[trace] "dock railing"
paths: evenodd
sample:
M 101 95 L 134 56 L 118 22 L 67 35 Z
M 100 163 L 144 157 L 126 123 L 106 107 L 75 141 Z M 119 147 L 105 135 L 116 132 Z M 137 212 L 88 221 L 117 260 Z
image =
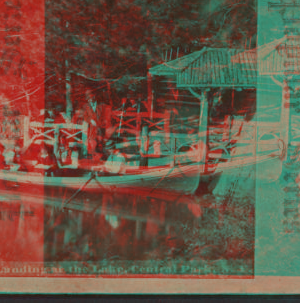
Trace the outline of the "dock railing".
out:
M 30 122 L 27 116 L 24 121 L 24 146 L 29 146 L 32 142 L 36 141 L 41 140 L 47 144 L 53 145 L 55 148 L 58 143 L 60 135 L 64 134 L 65 137 L 68 142 L 70 142 L 71 147 L 73 145 L 81 146 L 83 155 L 87 155 L 87 141 L 88 123 L 83 123 L 82 125 L 71 123 L 46 123 L 31 121 Z

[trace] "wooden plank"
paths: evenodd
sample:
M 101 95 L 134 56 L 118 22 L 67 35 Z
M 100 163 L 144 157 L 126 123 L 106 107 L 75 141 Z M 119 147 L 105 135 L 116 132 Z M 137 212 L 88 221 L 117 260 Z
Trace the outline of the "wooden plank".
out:
M 216 83 L 220 83 L 220 75 L 219 66 L 218 51 L 213 51 L 213 60 L 212 60 L 214 68 L 215 73 L 215 77 L 216 77 L 214 81 Z
M 215 70 L 214 52 L 212 51 L 210 51 L 209 54 L 209 58 L 211 66 L 212 72 L 211 84 L 212 83 L 219 83 L 215 80 L 217 80 L 217 78 Z
M 195 77 L 196 75 L 195 80 L 198 84 L 199 83 L 202 81 L 201 77 L 200 77 L 202 73 L 200 67 L 200 61 L 199 57 L 196 61 L 196 66 Z
M 54 123 L 46 123 L 34 122 L 30 122 L 30 127 L 47 128 L 56 128 L 56 127 L 60 128 L 77 129 L 82 129 L 83 127 L 84 126 L 76 124 L 68 123 L 62 123 L 58 124 Z
M 235 85 L 238 85 L 239 83 L 238 75 L 238 71 L 240 63 L 238 63 L 234 65 L 233 68 L 234 81 Z
M 184 71 L 184 82 L 185 84 L 189 84 L 188 81 L 188 73 L 186 68 Z
M 199 77 L 203 82 L 205 84 L 207 83 L 208 75 L 209 71 L 207 61 L 208 63 L 207 58 L 207 52 L 205 52 L 203 56 L 203 60 L 200 62 L 201 66 L 200 73 L 199 72 Z
M 207 65 L 207 70 L 209 70 L 209 73 L 207 73 L 207 79 L 206 84 L 211 85 L 212 85 L 212 80 L 211 80 L 213 77 L 213 67 L 211 61 L 211 54 L 212 53 L 208 52 L 207 53 L 206 61 L 208 66 Z
M 251 75 L 251 83 L 256 83 L 257 81 L 258 72 L 257 59 L 255 62 L 255 57 L 253 53 L 251 53 L 250 58 Z
M 228 59 L 227 57 L 226 63 L 227 61 L 227 66 L 225 70 L 226 71 L 225 74 L 225 83 L 232 83 L 233 86 L 234 84 L 234 80 L 233 67 L 233 63 L 231 61 L 231 57 L 229 57 Z M 225 56 L 228 57 L 228 55 Z
M 188 71 L 188 84 L 193 84 L 192 80 L 193 74 L 192 64 L 190 64 L 187 69 Z
M 196 66 L 196 62 L 195 60 L 192 64 L 192 69 L 191 67 L 192 71 L 192 77 L 191 81 L 192 79 L 192 84 L 195 84 L 197 82 L 196 79 L 196 73 L 197 71 Z
M 224 84 L 226 83 L 225 80 L 224 70 L 225 66 L 226 59 L 225 57 L 225 53 L 221 51 L 219 53 L 219 65 L 220 75 L 221 83 Z

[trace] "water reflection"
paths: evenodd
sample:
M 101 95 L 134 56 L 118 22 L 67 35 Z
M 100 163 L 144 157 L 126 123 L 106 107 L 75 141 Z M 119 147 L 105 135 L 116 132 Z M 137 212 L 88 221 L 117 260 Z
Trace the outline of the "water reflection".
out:
M 135 269 L 148 264 L 168 264 L 169 268 L 176 267 L 172 273 L 178 272 L 176 263 L 188 264 L 197 263 L 196 270 L 206 268 L 204 273 L 253 275 L 254 257 L 254 199 L 233 199 L 227 198 L 215 200 L 211 194 L 196 196 L 179 195 L 168 192 L 153 192 L 150 197 L 137 191 L 120 193 L 114 192 L 82 192 L 62 209 L 63 202 L 72 195 L 72 191 L 66 190 L 59 193 L 53 189 L 43 188 L 43 195 L 34 188 L 28 188 L 29 193 L 19 190 L 0 192 L 0 226 L 2 233 L 0 240 L 0 261 L 43 261 L 47 263 L 59 264 L 66 262 L 85 264 L 116 264 L 125 268 L 134 267 L 133 273 L 137 273 Z M 160 268 L 151 265 L 148 269 L 155 269 L 154 273 L 160 273 Z M 193 274 L 203 274 L 200 271 Z
M 0 261 L 37 262 L 43 262 L 43 243 L 44 235 L 42 227 L 43 223 L 43 205 L 23 203 L 22 200 L 12 200 L 0 201 L 0 228 L 1 232 L 0 243 Z
M 209 195 L 203 197 L 187 196 L 177 196 L 169 200 L 158 197 L 146 197 L 130 194 L 102 193 L 95 198 L 85 192 L 68 204 L 63 211 L 59 206 L 44 205 L 45 243 L 45 261 L 111 261 L 116 260 L 120 261 L 179 260 L 189 261 L 196 260 L 207 260 L 212 262 L 220 260 L 228 260 L 234 264 L 237 260 L 241 263 L 245 263 L 247 275 L 252 272 L 254 251 L 253 245 L 254 239 L 254 203 L 250 200 L 241 204 L 236 201 L 216 201 Z

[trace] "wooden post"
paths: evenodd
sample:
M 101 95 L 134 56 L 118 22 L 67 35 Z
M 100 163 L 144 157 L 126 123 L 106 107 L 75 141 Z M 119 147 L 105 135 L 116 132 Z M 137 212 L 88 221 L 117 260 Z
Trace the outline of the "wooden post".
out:
M 147 76 L 147 85 L 148 97 L 148 101 L 147 99 L 148 103 L 148 111 L 150 108 L 150 118 L 152 121 L 153 117 L 153 100 L 152 83 L 152 76 L 148 71 Z
M 140 154 L 143 156 L 141 160 L 140 166 L 148 167 L 148 158 L 149 140 L 148 126 L 146 124 L 144 127 L 143 125 L 142 131 L 140 147 Z
M 207 152 L 208 148 L 207 147 L 208 127 L 208 103 L 206 91 L 203 91 L 201 95 L 197 93 L 191 88 L 189 88 L 189 90 L 200 102 L 200 106 L 199 125 L 199 129 L 198 133 L 199 141 L 202 140 L 203 144 L 206 148 L 203 152 L 203 154 L 202 158 L 204 159 L 205 165 L 200 167 L 204 167 L 204 169 L 200 172 L 204 172 L 206 163 Z
M 30 117 L 25 116 L 24 118 L 23 127 L 24 127 L 23 132 L 23 139 L 24 137 L 23 143 L 23 147 L 25 147 L 29 146 L 30 142 L 29 134 L 30 122 Z
M 283 84 L 282 96 L 281 113 L 280 127 L 282 134 L 282 138 L 286 147 L 288 146 L 290 129 L 291 129 L 290 124 L 290 89 L 287 84 L 287 83 L 286 79 Z M 284 159 L 286 162 L 287 158 L 287 152 Z
M 141 236 L 142 228 L 142 222 L 139 220 L 137 220 L 136 223 L 136 233 L 135 235 L 137 240 L 140 240 Z
M 72 111 L 71 92 L 71 74 L 69 70 L 69 65 L 68 60 L 65 60 L 66 70 L 67 70 L 66 73 L 66 112 L 67 116 L 71 121 Z
M 153 101 L 153 93 L 151 89 L 150 88 L 151 93 L 150 94 L 150 118 L 152 122 L 153 120 L 153 104 L 154 106 Z M 151 85 L 150 83 L 149 85 Z
M 136 128 L 136 136 L 140 136 L 141 128 L 141 119 L 140 110 L 141 100 L 139 100 L 137 112 Z
M 54 124 L 55 129 L 54 132 L 54 151 L 55 151 L 59 150 L 57 149 L 58 147 L 59 142 L 60 126 L 58 125 L 55 126 Z
M 171 140 L 171 145 L 172 161 L 172 167 L 174 167 L 176 163 L 176 138 L 177 137 L 173 136 L 169 139 L 171 139 L 170 142 Z
M 208 128 L 208 102 L 206 92 L 203 92 L 201 95 L 200 105 L 201 107 L 200 111 L 199 124 L 199 141 L 201 137 L 201 139 L 204 144 L 204 146 L 207 146 Z M 204 168 L 202 172 L 204 172 L 206 164 L 206 160 L 207 154 L 206 152 L 208 148 L 205 148 L 204 152 L 203 150 L 203 158 L 205 163 Z M 204 132 L 204 136 L 203 134 Z
M 224 129 L 222 140 L 224 142 L 230 142 L 230 133 L 231 119 L 230 115 L 226 115 L 228 116 L 225 116 L 224 123 L 224 127 L 223 131 Z
M 87 154 L 87 143 L 88 145 L 87 139 L 88 129 L 88 125 L 85 121 L 82 126 L 82 148 L 83 156 L 86 156 Z

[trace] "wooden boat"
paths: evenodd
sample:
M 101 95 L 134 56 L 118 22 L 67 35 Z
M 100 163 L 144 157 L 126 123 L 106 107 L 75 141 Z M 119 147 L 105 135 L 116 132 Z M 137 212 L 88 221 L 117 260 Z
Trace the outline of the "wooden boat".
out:
M 96 195 L 103 193 L 135 193 L 141 195 L 152 196 L 154 195 L 163 197 L 181 194 L 190 195 L 194 194 L 200 186 L 212 177 L 221 173 L 245 166 L 255 165 L 258 163 L 268 163 L 274 161 L 278 161 L 278 157 L 271 157 L 268 155 L 263 155 L 259 157 L 241 157 L 236 160 L 218 164 L 214 170 L 209 171 L 205 171 L 205 164 L 200 162 L 185 163 L 181 165 L 169 166 L 151 167 L 142 169 L 133 167 L 122 174 L 115 174 L 103 173 L 96 170 L 91 172 L 87 170 L 85 174 L 78 176 L 64 176 L 60 177 L 52 176 L 44 176 L 40 173 L 0 170 L 0 187 L 2 191 L 8 190 L 13 191 L 17 194 L 31 191 L 32 195 L 35 193 L 49 195 L 53 197 L 65 196 L 65 200 L 67 200 L 81 191 Z
M 147 195 L 160 192 L 164 195 L 171 192 L 186 194 L 194 194 L 200 186 L 213 176 L 224 172 L 244 166 L 254 165 L 259 162 L 263 162 L 274 159 L 274 156 L 270 157 L 269 151 L 266 153 L 257 155 L 255 151 L 249 156 L 245 156 L 243 153 L 237 157 L 221 162 L 213 164 L 208 171 L 207 167 L 209 166 L 206 160 L 206 143 L 204 139 L 206 132 L 206 124 L 202 125 L 200 122 L 200 127 L 205 127 L 205 131 L 196 135 L 190 142 L 193 142 L 190 150 L 182 152 L 178 152 L 186 143 L 178 148 L 175 154 L 167 156 L 171 160 L 164 163 L 159 161 L 167 158 L 165 157 L 157 158 L 157 163 L 146 168 L 141 168 L 137 166 L 128 166 L 125 172 L 121 174 L 116 174 L 102 173 L 97 170 L 88 171 L 84 174 L 79 176 L 64 176 L 60 177 L 56 176 L 45 176 L 41 174 L 16 171 L 10 171 L 4 170 L 0 171 L 0 181 L 2 190 L 11 189 L 23 192 L 30 189 L 39 193 L 43 191 L 52 196 L 65 195 L 67 200 L 80 191 L 90 192 L 96 194 L 106 191 L 115 192 L 136 192 Z
M 28 172 L 0 170 L 1 189 L 15 189 L 26 190 L 35 188 L 37 192 L 43 190 L 54 192 L 61 193 L 61 189 L 67 189 L 72 191 L 81 190 L 89 192 L 97 193 L 110 191 L 115 192 L 137 191 L 147 193 L 154 191 L 174 191 L 178 193 L 192 194 L 198 187 L 200 179 L 200 164 L 194 163 L 173 167 L 169 166 L 140 169 L 133 169 L 123 174 L 115 174 L 103 173 L 95 171 L 91 172 L 87 170 L 85 174 L 76 177 L 76 171 L 73 176 L 66 177 L 44 176 L 39 173 L 32 173 Z

